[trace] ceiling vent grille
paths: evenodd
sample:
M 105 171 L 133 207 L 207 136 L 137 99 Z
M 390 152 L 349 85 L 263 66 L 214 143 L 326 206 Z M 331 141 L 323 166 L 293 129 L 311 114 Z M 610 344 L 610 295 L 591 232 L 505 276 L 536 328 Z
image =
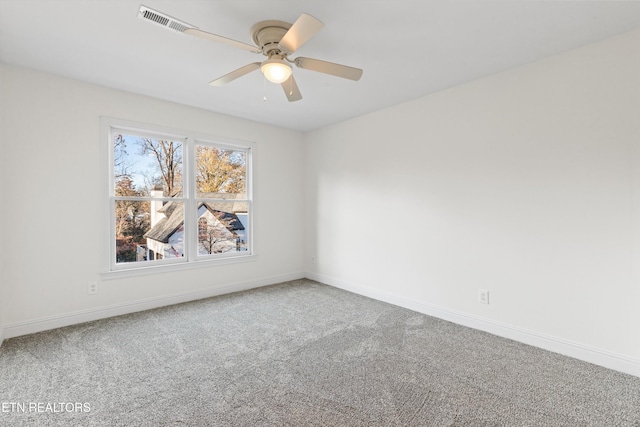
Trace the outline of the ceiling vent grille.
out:
M 167 15 L 154 10 L 149 8 L 145 6 L 141 6 L 138 13 L 138 17 L 145 20 L 159 25 L 181 33 L 190 28 L 196 28 L 189 24 L 185 23 Z

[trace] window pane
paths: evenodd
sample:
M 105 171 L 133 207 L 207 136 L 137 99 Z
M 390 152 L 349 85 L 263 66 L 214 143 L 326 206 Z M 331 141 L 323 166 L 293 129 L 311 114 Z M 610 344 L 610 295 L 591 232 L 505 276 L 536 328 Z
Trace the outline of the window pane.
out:
M 113 141 L 114 177 L 115 196 L 147 196 L 154 187 L 162 190 L 164 196 L 169 197 L 182 195 L 182 175 L 183 143 L 174 141 L 156 139 L 124 134 L 116 134 Z
M 240 150 L 235 150 L 218 148 L 209 146 L 196 145 L 196 193 L 197 197 L 221 198 L 229 198 L 229 196 L 222 196 L 223 193 L 227 195 L 234 194 L 238 196 L 233 198 L 246 198 L 246 168 L 247 152 Z
M 115 229 L 116 253 L 116 263 L 131 263 L 183 257 L 184 251 L 184 203 L 172 201 L 167 202 L 157 201 L 130 201 L 116 200 L 115 205 L 115 211 L 116 225 Z
M 148 202 L 128 201 L 116 201 L 115 206 L 115 222 L 116 262 L 121 263 L 144 261 L 146 260 L 146 240 L 145 235 L 148 231 L 150 227 L 150 211 Z
M 198 220 L 198 255 L 205 255 L 239 252 L 246 252 L 249 246 L 248 237 L 249 222 L 247 202 L 223 202 L 199 201 L 197 210 Z

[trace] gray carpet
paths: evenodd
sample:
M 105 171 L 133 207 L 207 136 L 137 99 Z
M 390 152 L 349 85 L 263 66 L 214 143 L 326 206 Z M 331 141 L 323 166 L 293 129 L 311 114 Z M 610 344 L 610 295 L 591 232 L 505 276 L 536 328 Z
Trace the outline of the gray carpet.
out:
M 0 425 L 216 426 L 640 426 L 640 379 L 491 335 L 306 280 L 302 280 L 6 340 L 0 350 Z

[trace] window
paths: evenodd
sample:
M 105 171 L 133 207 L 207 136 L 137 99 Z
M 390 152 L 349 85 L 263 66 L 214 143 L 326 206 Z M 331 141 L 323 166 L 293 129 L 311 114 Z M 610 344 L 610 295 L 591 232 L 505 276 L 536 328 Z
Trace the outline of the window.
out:
M 187 266 L 209 261 L 230 260 L 249 257 L 253 254 L 251 226 L 252 213 L 251 184 L 253 143 L 224 140 L 208 136 L 195 135 L 185 132 L 127 123 L 110 119 L 103 119 L 103 130 L 108 140 L 109 160 L 109 271 L 128 270 L 176 264 Z

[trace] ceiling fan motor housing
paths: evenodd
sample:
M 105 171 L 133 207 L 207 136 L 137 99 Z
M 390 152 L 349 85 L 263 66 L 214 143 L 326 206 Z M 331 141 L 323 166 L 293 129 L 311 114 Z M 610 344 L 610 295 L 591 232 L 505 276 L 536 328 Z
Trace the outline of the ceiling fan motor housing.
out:
M 253 42 L 261 48 L 264 55 L 269 56 L 276 54 L 286 56 L 289 52 L 283 52 L 279 45 L 279 43 L 291 26 L 291 24 L 281 21 L 270 20 L 268 21 L 262 21 L 254 25 L 251 30 Z

